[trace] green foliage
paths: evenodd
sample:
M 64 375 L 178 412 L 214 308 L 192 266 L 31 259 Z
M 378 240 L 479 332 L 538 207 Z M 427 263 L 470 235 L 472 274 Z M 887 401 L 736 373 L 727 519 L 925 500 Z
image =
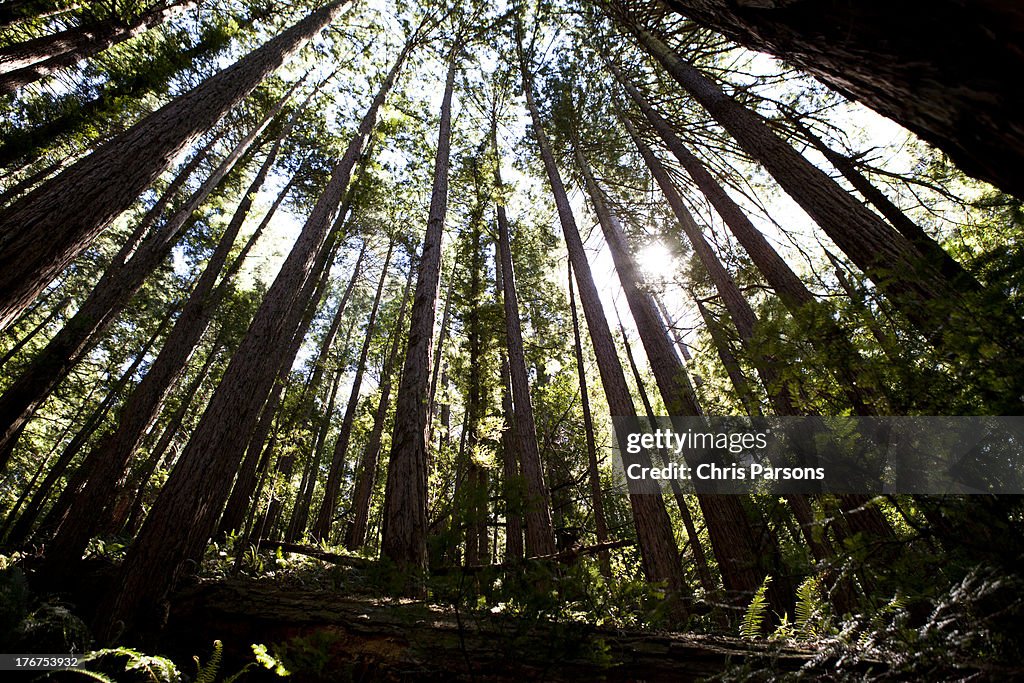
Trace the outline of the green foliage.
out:
M 149 655 L 127 647 L 116 647 L 92 651 L 80 658 L 79 664 L 86 666 L 71 670 L 101 680 L 115 680 L 111 678 L 104 678 L 105 674 L 112 673 L 119 680 L 144 681 L 148 683 L 181 683 L 185 679 L 173 661 L 165 657 Z M 123 668 L 118 669 L 114 667 L 113 662 L 124 658 Z M 116 675 L 119 671 L 130 676 L 125 677 Z
M 150 655 L 128 647 L 113 647 L 90 652 L 80 658 L 80 667 L 68 671 L 101 681 L 129 681 L 141 683 L 184 683 L 189 680 L 171 659 L 158 655 Z M 212 653 L 206 663 L 202 663 L 197 655 L 193 657 L 196 668 L 194 683 L 234 683 L 241 680 L 255 667 L 266 669 L 278 677 L 284 677 L 291 674 L 280 660 L 270 653 L 267 647 L 261 644 L 252 644 L 251 648 L 256 661 L 247 663 L 238 671 L 233 674 L 219 677 L 224 654 L 223 641 L 214 640 Z
M 223 653 L 223 644 L 219 639 L 214 642 L 212 654 L 205 664 L 201 664 L 198 656 L 194 656 L 193 658 L 197 668 L 196 683 L 215 683 L 217 672 L 220 665 Z
M 755 592 L 744 614 L 739 631 L 741 637 L 753 639 L 761 636 L 768 614 L 769 607 L 766 595 L 768 587 L 772 577 L 766 575 L 761 585 Z

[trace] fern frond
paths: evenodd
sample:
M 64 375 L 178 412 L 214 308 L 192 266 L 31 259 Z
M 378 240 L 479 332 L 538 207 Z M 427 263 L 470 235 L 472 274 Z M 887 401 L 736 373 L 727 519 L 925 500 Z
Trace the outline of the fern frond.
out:
M 759 637 L 768 611 L 768 601 L 766 595 L 767 589 L 772 577 L 768 574 L 755 593 L 745 613 L 740 626 L 740 633 L 741 637 L 753 639 Z

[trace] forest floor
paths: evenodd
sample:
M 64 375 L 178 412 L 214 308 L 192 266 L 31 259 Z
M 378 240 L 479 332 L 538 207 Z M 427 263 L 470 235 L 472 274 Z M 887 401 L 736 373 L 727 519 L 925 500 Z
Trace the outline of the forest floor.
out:
M 814 650 L 730 637 L 614 629 L 583 624 L 530 621 L 484 611 L 461 612 L 452 606 L 345 595 L 321 589 L 284 588 L 272 580 L 231 580 L 203 582 L 182 592 L 174 599 L 166 638 L 185 650 L 202 651 L 216 638 L 224 641 L 226 657 L 244 659 L 249 642 L 274 642 L 286 661 L 299 669 L 299 680 L 410 680 L 525 681 L 635 680 L 704 681 L 727 672 L 771 669 L 778 672 L 804 670 L 805 675 L 824 674 L 825 668 L 813 666 Z
M 124 672 L 124 657 L 130 666 L 151 655 L 168 658 L 183 676 L 172 680 L 321 682 L 326 681 L 623 681 L 888 681 L 901 680 L 962 681 L 1008 681 L 1024 671 L 971 663 L 960 655 L 949 659 L 922 651 L 911 668 L 874 650 L 842 645 L 842 638 L 747 638 L 716 632 L 678 632 L 638 623 L 617 628 L 568 611 L 497 606 L 478 596 L 487 582 L 482 572 L 453 570 L 434 577 L 429 601 L 389 597 L 387 568 L 377 561 L 292 545 L 299 555 L 281 549 L 234 558 L 215 550 L 195 575 L 184 578 L 168 601 L 162 631 L 149 638 L 127 633 L 117 640 L 139 650 L 114 649 L 94 666 L 115 681 L 164 681 Z M 32 586 L 37 596 L 54 604 L 55 599 L 86 621 L 117 572 L 110 559 L 94 558 L 72 584 L 47 597 L 44 586 Z M 33 680 L 83 680 L 79 674 L 66 675 Z M 206 679 L 196 673 L 204 663 L 216 674 Z M 561 594 L 569 585 L 551 585 L 544 592 Z M 505 581 L 516 580 L 505 568 Z

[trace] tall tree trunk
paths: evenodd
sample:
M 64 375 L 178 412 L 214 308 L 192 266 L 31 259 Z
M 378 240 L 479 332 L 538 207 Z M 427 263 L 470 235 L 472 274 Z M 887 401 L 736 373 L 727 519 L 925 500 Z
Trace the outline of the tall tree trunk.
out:
M 407 44 L 378 91 L 341 160 L 335 167 L 326 189 L 318 200 L 234 355 L 175 469 L 165 486 L 123 563 L 117 589 L 106 595 L 97 616 L 98 633 L 109 638 L 118 622 L 152 628 L 152 611 L 168 592 L 190 559 L 200 556 L 216 525 L 228 493 L 224 483 L 236 473 L 247 439 L 274 384 L 278 368 L 273 350 L 287 345 L 298 328 L 306 302 L 294 300 L 301 293 L 321 252 L 325 249 L 333 213 L 339 205 L 383 103 L 413 45 Z M 332 18 L 341 5 L 333 3 L 314 15 L 325 22 Z
M 693 295 L 704 323 L 716 352 L 729 378 L 735 393 L 747 415 L 754 416 L 763 416 L 759 399 L 743 369 L 733 353 L 732 346 L 726 332 L 698 296 Z
M 0 329 L 5 329 L 66 265 L 79 255 L 113 219 L 125 210 L 175 159 L 305 43 L 340 14 L 347 0 L 334 0 L 227 69 L 161 108 L 0 213 Z
M 344 356 L 349 346 L 356 321 L 354 315 L 348 327 L 337 361 L 338 365 L 331 386 L 330 395 L 318 422 L 314 444 L 301 481 L 289 527 L 287 540 L 291 541 L 305 534 L 310 509 L 326 441 L 334 411 L 338 390 L 342 379 L 346 372 Z M 319 353 L 309 385 L 315 392 L 321 384 L 331 349 L 347 310 L 347 297 L 343 296 L 335 310 L 331 324 L 320 343 Z M 314 400 L 310 399 L 305 409 L 306 413 L 303 421 L 308 420 L 314 409 Z M 364 248 L 368 245 L 364 240 Z
M 525 508 L 526 542 L 525 549 L 527 556 L 549 555 L 555 552 L 555 538 L 552 526 L 550 497 L 544 479 L 537 438 L 524 350 L 514 266 L 511 249 L 510 226 L 502 200 L 503 192 L 499 156 L 494 168 L 494 181 L 498 200 L 495 207 L 498 230 L 498 248 L 502 278 L 505 329 L 512 397 L 512 426 L 513 451 L 519 455 L 521 475 L 525 484 L 526 503 Z M 492 125 L 492 143 L 497 154 L 496 128 Z
M 569 302 L 572 320 L 574 337 L 574 349 L 578 378 L 588 458 L 588 479 L 594 518 L 596 539 L 599 544 L 609 541 L 607 520 L 605 515 L 603 491 L 600 477 L 594 428 L 587 383 L 579 321 L 575 299 L 571 261 L 568 266 L 568 280 Z M 610 557 L 608 551 L 602 551 L 598 556 L 599 566 L 603 576 L 607 579 L 611 578 Z
M 441 248 L 448 197 L 451 133 L 451 107 L 459 50 L 454 48 L 449 56 L 445 88 L 442 103 L 431 200 L 419 264 L 417 282 L 411 310 L 409 334 L 402 378 L 398 393 L 382 520 L 382 554 L 399 567 L 414 573 L 426 570 L 427 558 L 426 540 L 427 528 L 427 452 L 429 445 L 429 374 L 433 333 L 440 280 Z M 418 593 L 420 577 L 412 575 L 407 589 Z
M 65 297 L 54 305 L 46 316 L 30 330 L 22 335 L 0 359 L 0 368 L 5 367 L 26 345 L 59 316 L 63 313 L 71 301 L 71 297 Z
M 118 132 L 117 127 L 110 125 L 125 99 L 140 101 L 150 93 L 166 93 L 171 91 L 173 78 L 193 68 L 198 59 L 212 59 L 231 43 L 231 33 L 220 26 L 215 25 L 204 28 L 191 47 L 182 50 L 177 44 L 169 55 L 167 49 L 160 50 L 144 62 L 136 65 L 130 75 L 103 83 L 94 98 L 83 101 L 72 93 L 63 96 L 54 103 L 56 109 L 43 121 L 31 126 L 23 126 L 9 131 L 0 142 L 0 167 L 7 167 L 19 161 L 40 158 L 57 143 L 69 141 L 78 134 L 91 141 L 101 141 Z M 254 14 L 239 22 L 241 29 L 251 25 L 258 15 Z M 58 162 L 44 177 L 61 167 L 64 162 Z M 93 131 L 93 127 L 100 129 L 99 136 Z M 0 199 L 0 205 L 7 202 Z
M 969 3 L 952 0 L 904 0 L 897 8 L 883 0 L 795 2 L 732 2 L 725 0 L 667 0 L 666 4 L 702 24 L 718 30 L 754 50 L 768 52 L 816 76 L 837 91 L 864 104 L 899 123 L 945 151 L 965 171 L 1024 198 L 1024 182 L 1018 168 L 1024 153 L 1024 129 L 1019 124 L 1019 112 L 1024 106 L 1019 89 L 993 72 L 991 65 L 998 64 L 1002 73 L 1024 73 L 1024 57 L 1018 47 L 1024 24 L 1024 11 L 1015 0 L 985 0 Z
M 132 493 L 131 501 L 123 515 L 119 516 L 111 515 L 109 520 L 110 532 L 115 534 L 122 530 L 128 535 L 133 535 L 141 516 L 144 493 L 152 476 L 165 460 L 171 442 L 183 423 L 192 405 L 202 403 L 196 397 L 207 378 L 214 364 L 220 357 L 224 342 L 225 330 L 221 330 L 211 347 L 202 365 L 188 384 L 182 389 L 179 405 L 168 417 L 162 431 L 151 449 L 145 462 L 133 472 L 122 489 Z
M 62 450 L 61 454 L 48 470 L 36 493 L 5 539 L 5 543 L 12 546 L 20 546 L 27 540 L 43 506 L 60 478 L 66 471 L 71 462 L 99 428 L 116 401 L 120 396 L 165 328 L 163 323 L 143 347 L 133 362 L 110 387 L 105 397 L 91 412 L 74 436 Z
M 381 371 L 379 388 L 380 396 L 373 423 L 362 457 L 362 466 L 356 482 L 353 503 L 353 521 L 346 533 L 345 545 L 350 550 L 358 549 L 365 544 L 371 498 L 376 481 L 380 451 L 393 382 L 392 375 L 398 356 L 404 323 L 413 282 L 414 266 L 410 263 L 408 276 L 395 325 L 392 331 L 392 342 Z
M 64 327 L 34 359 L 32 363 L 0 398 L 0 468 L 5 465 L 24 424 L 54 388 L 112 321 L 130 299 L 142 286 L 146 279 L 169 254 L 179 238 L 193 223 L 193 214 L 225 179 L 284 104 L 284 99 L 271 108 L 256 127 L 243 137 L 182 207 L 178 209 L 160 226 L 143 239 L 127 259 L 122 260 L 125 248 L 108 268 L 90 295 Z
M 518 55 L 522 84 L 533 125 L 533 130 L 555 201 L 570 260 L 580 289 L 580 296 L 610 411 L 613 416 L 633 418 L 637 415 L 599 296 L 565 189 L 534 98 L 532 79 L 522 45 L 522 26 L 516 25 Z M 641 552 L 645 577 L 652 582 L 665 582 L 670 592 L 678 596 L 690 592 L 684 581 L 672 527 L 660 493 L 631 493 L 629 497 Z M 680 603 L 677 607 L 679 615 L 686 611 Z M 640 463 L 650 467 L 649 461 Z
M 311 532 L 312 537 L 316 540 L 329 540 L 338 495 L 344 470 L 345 459 L 354 423 L 362 381 L 370 348 L 376 327 L 376 321 L 394 247 L 394 238 L 389 243 L 366 327 L 364 339 L 357 362 L 350 394 L 333 452 L 321 506 Z
M 962 291 L 980 291 L 981 286 L 975 278 L 965 270 L 961 264 L 951 257 L 945 249 L 912 220 L 866 177 L 858 170 L 850 158 L 834 150 L 802 123 L 795 113 L 787 112 L 787 119 L 805 139 L 827 159 L 860 194 L 872 204 L 918 251 L 935 269 Z
M 681 518 L 687 531 L 688 541 L 692 551 L 699 582 L 708 595 L 713 594 L 718 588 L 713 579 L 707 559 L 679 481 L 673 478 L 668 481 Z M 650 424 L 655 424 L 656 416 L 624 326 L 620 316 L 618 320 L 624 348 L 645 413 Z M 664 449 L 658 449 L 660 464 L 668 466 L 669 459 Z
M 168 5 L 160 5 L 136 18 L 129 23 L 119 19 L 110 19 L 100 23 L 82 26 L 0 48 L 0 94 L 7 95 L 58 71 L 72 66 L 117 44 L 144 33 L 196 5 L 195 0 L 184 0 Z

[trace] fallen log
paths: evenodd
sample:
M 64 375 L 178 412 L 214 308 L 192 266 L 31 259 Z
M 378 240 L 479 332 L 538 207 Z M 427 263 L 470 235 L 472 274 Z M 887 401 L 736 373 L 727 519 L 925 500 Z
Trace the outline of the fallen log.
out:
M 459 613 L 452 608 L 415 601 L 385 600 L 349 596 L 330 591 L 283 588 L 267 580 L 235 580 L 201 583 L 174 596 L 165 641 L 184 653 L 205 651 L 215 638 L 225 642 L 225 656 L 250 660 L 249 643 L 263 643 L 282 656 L 292 672 L 291 683 L 322 680 L 421 681 L 568 681 L 591 680 L 622 681 L 698 681 L 738 666 L 786 673 L 810 665 L 814 650 L 720 636 L 627 631 L 575 623 L 555 623 L 486 612 Z
M 257 543 L 257 548 L 263 550 L 279 548 L 284 552 L 299 554 L 339 565 L 364 568 L 374 564 L 372 560 L 356 556 L 339 554 L 326 551 L 320 548 L 280 541 L 261 539 Z

